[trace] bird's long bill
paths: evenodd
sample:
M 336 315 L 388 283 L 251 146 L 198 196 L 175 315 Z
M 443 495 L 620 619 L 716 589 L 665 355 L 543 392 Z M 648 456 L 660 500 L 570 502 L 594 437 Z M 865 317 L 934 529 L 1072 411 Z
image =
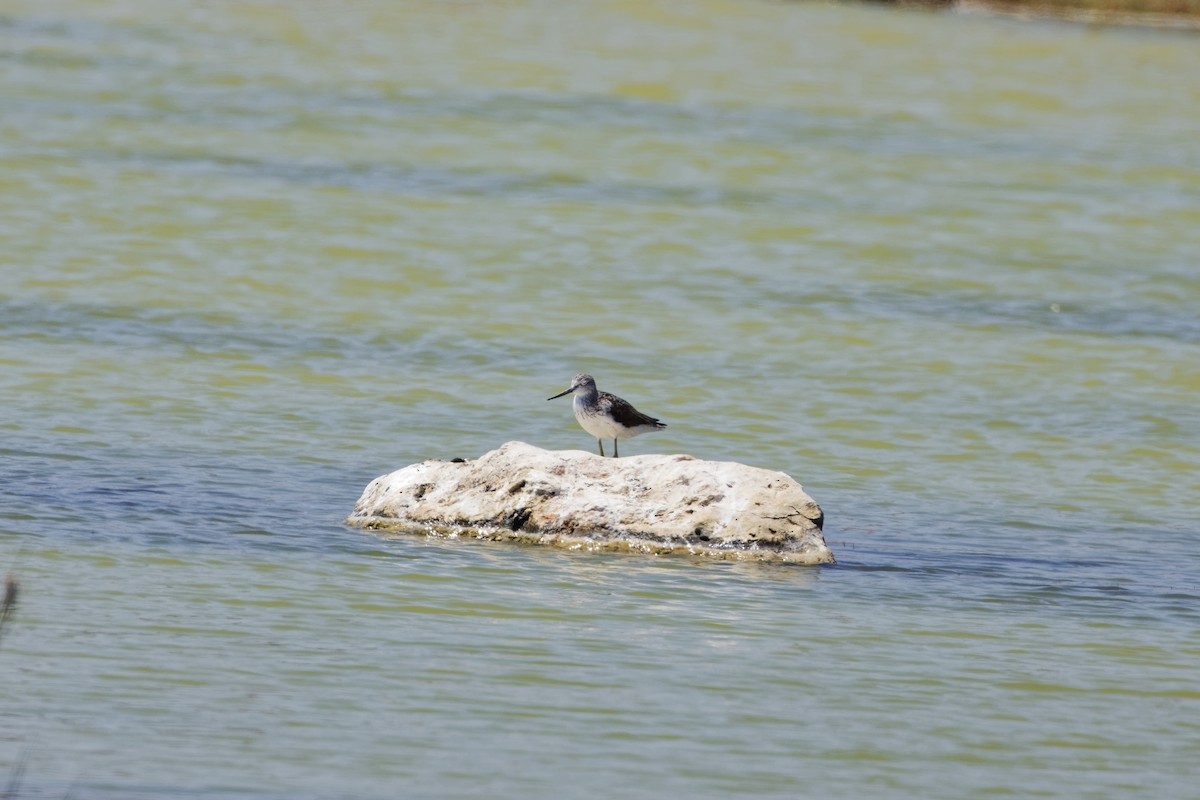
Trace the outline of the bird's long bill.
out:
M 548 400 L 553 400 L 568 394 L 572 392 L 574 388 L 570 388 L 562 392 L 547 399 Z

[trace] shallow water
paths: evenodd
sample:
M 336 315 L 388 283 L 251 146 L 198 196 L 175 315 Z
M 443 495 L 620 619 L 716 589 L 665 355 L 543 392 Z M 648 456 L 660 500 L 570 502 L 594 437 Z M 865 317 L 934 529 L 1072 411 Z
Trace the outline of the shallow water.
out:
M 863 8 L 771 3 L 353 4 L 334 13 L 296 4 L 74 3 L 9 3 L 0 17 L 0 232 L 0 565 L 21 579 L 20 607 L 0 639 L 0 775 L 20 775 L 23 796 L 264 798 L 505 797 L 1188 797 L 1200 774 L 1200 579 L 1195 498 L 1200 487 L 1200 136 L 1200 54 L 1190 36 Z M 373 536 L 340 525 L 369 479 L 425 457 L 473 457 L 513 438 L 550 448 L 592 448 L 557 393 L 581 369 L 671 427 L 622 445 L 628 453 L 683 452 L 788 471 L 823 505 L 836 567 L 787 569 Z

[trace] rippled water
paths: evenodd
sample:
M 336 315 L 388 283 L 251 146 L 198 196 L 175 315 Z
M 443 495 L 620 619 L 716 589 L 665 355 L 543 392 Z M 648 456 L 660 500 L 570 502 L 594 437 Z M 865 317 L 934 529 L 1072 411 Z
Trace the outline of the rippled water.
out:
M 0 644 L 0 777 L 29 797 L 382 798 L 386 797 L 1189 797 L 1200 775 L 1200 563 L 1195 499 L 1200 491 L 1200 53 L 1192 36 L 797 3 L 521 3 L 191 4 L 7 3 L 0 14 L 0 565 L 21 580 L 20 605 Z M 340 525 L 369 479 L 426 457 L 472 457 L 514 438 L 551 448 L 591 448 L 565 403 L 545 403 L 581 369 L 671 426 L 622 448 L 740 461 L 792 473 L 823 506 L 837 566 L 808 569 L 572 553 L 480 543 L 375 537 Z

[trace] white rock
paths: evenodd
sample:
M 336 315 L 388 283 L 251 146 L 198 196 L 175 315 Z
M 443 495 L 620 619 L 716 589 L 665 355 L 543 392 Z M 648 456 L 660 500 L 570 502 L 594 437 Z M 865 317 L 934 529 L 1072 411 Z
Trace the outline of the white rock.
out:
M 686 455 L 647 455 L 608 459 L 582 451 L 548 451 L 514 440 L 472 461 L 425 461 L 377 478 L 367 486 L 346 524 L 367 529 L 538 543 L 578 549 L 695 554 L 724 559 L 744 559 L 808 564 L 831 563 L 835 560 L 821 535 L 822 511 L 797 482 L 786 474 L 729 462 L 702 461 Z

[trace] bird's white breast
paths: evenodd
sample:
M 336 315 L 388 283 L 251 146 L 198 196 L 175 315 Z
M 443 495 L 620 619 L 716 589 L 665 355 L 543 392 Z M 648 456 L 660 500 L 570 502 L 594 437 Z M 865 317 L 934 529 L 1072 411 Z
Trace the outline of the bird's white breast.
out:
M 573 411 L 578 422 L 583 429 L 598 439 L 625 439 L 655 429 L 651 426 L 640 426 L 630 429 L 617 424 L 609 415 L 601 413 L 591 414 L 587 413 L 587 406 L 582 403 L 578 397 L 573 402 Z

